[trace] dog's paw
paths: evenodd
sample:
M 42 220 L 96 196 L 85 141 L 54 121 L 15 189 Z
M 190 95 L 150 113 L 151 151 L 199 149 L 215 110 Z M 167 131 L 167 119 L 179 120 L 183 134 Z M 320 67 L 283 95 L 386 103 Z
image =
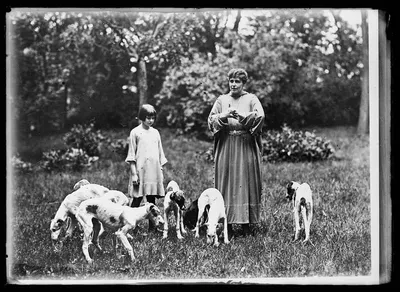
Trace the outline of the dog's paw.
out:
M 180 241 L 181 240 L 183 239 L 183 236 L 180 234 L 178 234 L 177 237 Z

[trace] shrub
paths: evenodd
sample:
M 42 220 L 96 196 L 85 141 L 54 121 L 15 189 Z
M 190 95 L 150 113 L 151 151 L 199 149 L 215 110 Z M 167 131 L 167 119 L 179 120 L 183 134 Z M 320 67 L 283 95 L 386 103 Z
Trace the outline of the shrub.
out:
M 94 131 L 94 125 L 95 124 L 91 123 L 87 125 L 75 125 L 71 128 L 70 132 L 66 133 L 63 138 L 66 144 L 70 147 L 84 150 L 87 155 L 92 156 L 100 156 L 100 150 L 101 144 L 106 138 L 102 135 L 100 130 Z
M 31 163 L 22 161 L 22 160 L 18 155 L 11 157 L 11 164 L 14 170 L 18 171 L 16 172 L 25 173 L 31 172 L 33 171 L 33 167 Z
M 116 142 L 112 142 L 110 145 L 114 152 L 118 154 L 123 157 L 126 157 L 128 150 L 129 144 L 128 139 L 118 139 L 114 141 Z
M 334 148 L 329 140 L 325 140 L 308 131 L 295 131 L 286 125 L 283 125 L 282 131 L 268 130 L 263 136 L 262 142 L 263 146 L 263 161 L 272 162 L 295 162 L 308 161 L 327 160 L 334 152 Z M 204 152 L 197 154 L 206 161 L 212 162 L 214 157 L 213 147 L 211 147 Z
M 72 170 L 77 171 L 89 166 L 94 162 L 98 160 L 98 156 L 89 156 L 83 149 L 75 148 L 67 148 L 69 149 L 52 150 L 43 153 L 43 157 L 41 163 L 42 168 L 48 171 L 59 170 Z
M 270 162 L 280 162 L 284 161 L 289 162 L 312 161 L 323 160 L 327 159 L 334 153 L 334 149 L 329 140 L 325 140 L 308 131 L 295 131 L 286 125 L 283 125 L 282 131 L 270 130 L 263 135 L 263 160 Z

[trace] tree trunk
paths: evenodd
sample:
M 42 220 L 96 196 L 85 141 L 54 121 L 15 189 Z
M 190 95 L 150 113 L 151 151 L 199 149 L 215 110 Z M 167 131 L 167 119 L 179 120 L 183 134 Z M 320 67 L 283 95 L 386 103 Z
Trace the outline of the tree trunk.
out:
M 138 71 L 137 78 L 139 93 L 139 110 L 143 104 L 147 103 L 147 94 L 148 89 L 147 82 L 147 75 L 146 64 L 145 62 L 141 57 L 138 62 Z
M 238 11 L 235 21 L 233 29 L 233 32 L 234 30 L 237 34 L 238 32 L 239 26 L 241 18 L 241 10 L 238 10 Z
M 362 58 L 363 64 L 363 68 L 361 78 L 361 99 L 359 111 L 359 117 L 357 131 L 358 134 L 365 134 L 369 132 L 369 67 L 368 44 L 368 31 L 367 14 L 366 10 L 361 11 L 362 17 L 362 35 L 363 39 L 362 50 L 363 55 Z

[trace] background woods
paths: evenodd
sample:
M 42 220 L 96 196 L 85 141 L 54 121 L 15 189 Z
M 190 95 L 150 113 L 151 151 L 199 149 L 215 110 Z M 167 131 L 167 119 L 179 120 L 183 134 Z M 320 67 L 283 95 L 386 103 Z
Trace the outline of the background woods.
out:
M 9 55 L 15 70 L 14 89 L 12 99 L 18 128 L 21 135 L 63 131 L 75 124 L 92 122 L 99 128 L 131 127 L 136 122 L 135 117 L 139 104 L 146 102 L 155 104 L 160 113 L 158 125 L 174 127 L 182 132 L 198 133 L 206 137 L 206 118 L 213 103 L 218 95 L 227 91 L 226 73 L 232 66 L 242 66 L 249 72 L 250 80 L 246 89 L 256 94 L 261 100 L 266 111 L 266 128 L 278 128 L 285 124 L 295 127 L 313 126 L 354 125 L 358 122 L 361 96 L 361 84 L 360 77 L 365 66 L 362 56 L 362 39 L 359 27 L 349 26 L 338 11 L 306 10 L 278 10 L 251 14 L 233 10 L 207 11 L 168 13 L 120 12 L 56 12 L 36 13 L 20 12 L 12 13 L 9 23 L 13 48 Z

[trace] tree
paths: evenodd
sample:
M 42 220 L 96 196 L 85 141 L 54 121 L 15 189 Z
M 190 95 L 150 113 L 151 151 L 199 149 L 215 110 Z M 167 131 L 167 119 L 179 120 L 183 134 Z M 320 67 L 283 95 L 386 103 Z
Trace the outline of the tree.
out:
M 369 43 L 368 34 L 367 11 L 362 9 L 361 13 L 362 17 L 362 35 L 363 39 L 362 48 L 362 61 L 363 65 L 361 83 L 361 100 L 359 110 L 359 116 L 357 130 L 357 134 L 365 134 L 369 132 L 369 64 L 368 41 Z

